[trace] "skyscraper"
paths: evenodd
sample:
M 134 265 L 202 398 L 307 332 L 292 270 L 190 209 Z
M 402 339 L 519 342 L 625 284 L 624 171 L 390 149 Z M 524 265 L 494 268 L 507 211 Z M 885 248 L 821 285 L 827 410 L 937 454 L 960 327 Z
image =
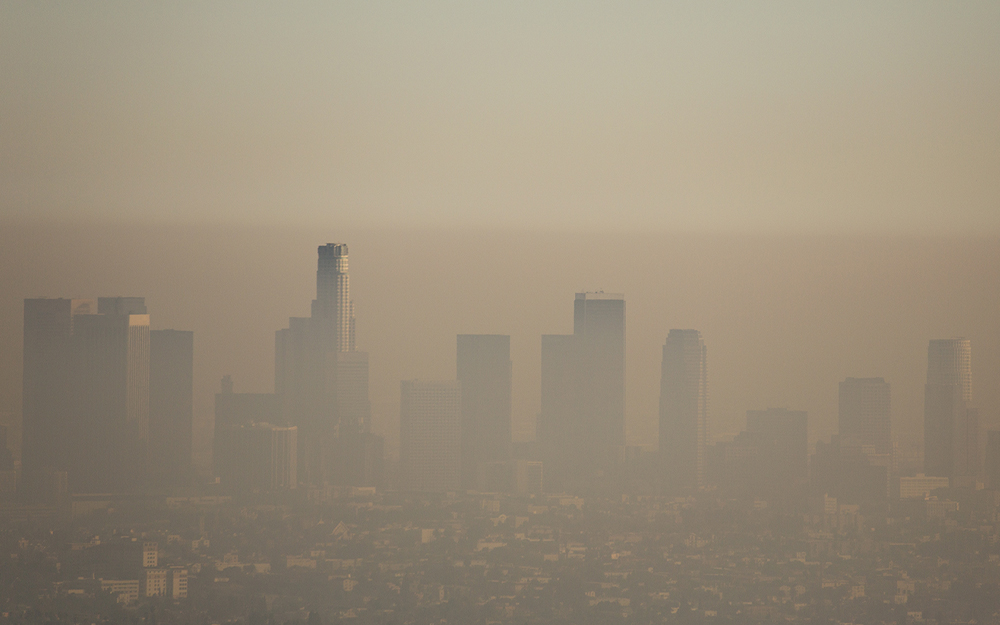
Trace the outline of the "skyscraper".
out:
M 321 336 L 328 351 L 343 352 L 354 351 L 353 322 L 353 307 L 350 297 L 350 286 L 348 270 L 348 245 L 329 243 L 318 248 L 317 289 L 317 296 L 313 303 L 312 318 L 317 321 Z
M 150 345 L 149 318 L 142 298 L 98 298 L 98 314 L 76 315 L 73 321 L 74 369 L 73 401 L 76 408 L 76 440 L 70 456 L 76 459 L 69 477 L 71 490 L 78 492 L 112 492 L 137 489 L 144 484 L 148 471 Z
M 556 489 L 593 489 L 612 491 L 621 487 L 620 483 L 625 437 L 625 302 L 622 294 L 577 293 L 574 302 L 574 335 L 543 335 L 542 343 L 542 409 L 538 426 L 539 441 L 545 465 L 546 481 Z
M 580 385 L 579 356 L 579 343 L 574 335 L 542 335 L 541 340 L 541 408 L 537 425 L 537 438 L 546 476 L 548 490 L 564 490 L 575 476 L 582 473 L 582 458 L 574 443 L 578 428 L 577 407 L 581 401 L 578 390 Z
M 457 381 L 433 381 L 414 380 L 401 382 L 400 445 L 400 458 L 402 485 L 407 490 L 430 491 L 446 491 L 459 489 L 461 485 L 461 463 L 462 425 L 461 384 Z
M 806 411 L 798 411 L 781 408 L 772 408 L 765 410 L 751 410 L 747 412 L 747 432 L 754 440 L 754 444 L 760 450 L 757 479 L 763 491 L 774 493 L 782 490 L 793 484 L 804 483 L 808 480 L 808 419 Z
M 708 404 L 706 347 L 699 331 L 672 329 L 668 334 L 662 353 L 659 417 L 659 448 L 662 466 L 662 486 L 668 493 L 700 488 L 705 485 L 706 471 L 707 415 Z
M 150 330 L 149 434 L 149 456 L 150 476 L 154 483 L 165 485 L 182 485 L 189 481 L 192 451 L 193 403 L 193 332 L 173 330 Z
M 74 438 L 70 389 L 71 361 L 70 356 L 73 310 L 79 306 L 80 300 L 39 298 L 24 300 L 23 369 L 22 407 L 23 423 L 22 464 L 22 489 L 28 499 L 35 499 L 44 482 L 42 475 L 46 471 L 67 471 Z M 96 313 L 96 300 L 85 300 L 92 305 Z
M 510 358 L 510 337 L 506 335 L 457 335 L 457 378 L 462 388 L 462 488 L 470 489 L 476 487 L 478 464 L 490 462 L 505 462 L 510 460 L 511 434 L 511 386 L 512 364 Z
M 844 446 L 872 447 L 874 455 L 892 455 L 891 421 L 891 387 L 883 378 L 848 378 L 839 384 L 838 427 L 840 444 Z
M 925 390 L 924 441 L 924 468 L 927 475 L 951 478 L 952 485 L 963 486 L 973 485 L 980 472 L 978 436 L 978 416 L 972 402 L 971 344 L 967 338 L 933 340 L 929 342 L 927 378 Z
M 318 247 L 316 299 L 312 301 L 311 316 L 307 318 L 290 318 L 288 328 L 276 331 L 275 340 L 275 392 L 282 397 L 288 422 L 299 427 L 298 478 L 307 484 L 350 483 L 359 475 L 366 475 L 363 467 L 348 466 L 358 454 L 347 452 L 346 446 L 362 444 L 374 453 L 381 449 L 380 441 L 370 441 L 370 406 L 368 392 L 368 353 L 356 351 L 355 339 L 354 306 L 351 300 L 348 267 L 348 245 L 339 243 L 330 243 Z M 358 460 L 367 466 L 381 465 L 366 453 Z
M 215 465 L 222 484 L 227 490 L 238 492 L 264 491 L 296 488 L 297 452 L 297 428 L 280 426 L 262 422 L 220 426 L 216 432 L 217 440 L 215 444 Z

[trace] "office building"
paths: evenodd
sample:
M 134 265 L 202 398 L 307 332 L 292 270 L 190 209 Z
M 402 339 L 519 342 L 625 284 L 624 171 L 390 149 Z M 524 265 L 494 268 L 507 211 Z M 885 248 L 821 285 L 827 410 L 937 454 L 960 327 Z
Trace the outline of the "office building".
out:
M 297 488 L 297 428 L 264 423 L 242 423 L 216 427 L 215 466 L 223 488 L 235 493 L 262 492 L 292 489 Z
M 368 433 L 370 429 L 371 407 L 369 389 L 369 356 L 367 352 L 350 351 L 336 353 L 337 366 L 335 395 L 338 420 L 338 432 L 342 435 L 355 435 Z
M 971 343 L 967 338 L 931 340 L 929 344 L 927 378 L 925 387 L 924 438 L 924 471 L 928 476 L 949 477 L 953 486 L 974 486 L 980 472 L 978 414 L 972 403 Z
M 923 474 L 919 474 L 915 476 L 904 476 L 899 478 L 900 483 L 899 488 L 899 497 L 902 499 L 924 499 L 930 496 L 933 491 L 937 489 L 949 488 L 949 479 L 946 477 L 939 477 L 927 476 Z
M 505 335 L 457 335 L 457 379 L 461 383 L 462 395 L 462 472 L 463 488 L 475 488 L 478 464 L 483 463 L 506 462 L 511 458 L 511 387 L 512 365 L 510 358 L 510 337 Z
M 367 353 L 356 351 L 354 305 L 350 298 L 347 244 L 331 243 L 318 247 L 316 299 L 312 301 L 310 318 L 290 318 L 288 328 L 276 331 L 275 341 L 275 392 L 282 397 L 284 415 L 289 423 L 299 428 L 299 479 L 310 485 L 330 484 L 360 486 L 351 482 L 361 478 L 366 483 L 373 481 L 371 467 L 382 464 L 369 456 L 382 448 L 381 441 L 371 441 L 370 425 L 371 411 L 368 388 L 369 366 Z M 365 454 L 348 453 L 359 441 L 364 441 Z M 362 462 L 360 466 L 352 466 L 351 462 Z
M 556 490 L 591 490 L 613 492 L 621 489 L 625 435 L 625 302 L 622 294 L 577 293 L 574 302 L 574 331 L 572 335 L 542 335 L 541 406 L 538 425 L 538 437 L 549 486 Z
M 875 454 L 892 456 L 890 385 L 882 378 L 848 378 L 839 384 L 838 431 L 842 445 L 873 446 Z
M 765 410 L 748 410 L 746 429 L 729 442 L 717 443 L 714 448 L 712 480 L 721 490 L 731 496 L 757 496 L 769 499 L 780 499 L 796 494 L 797 488 L 808 481 L 808 421 L 806 412 L 788 410 L 784 408 L 772 408 Z
M 320 339 L 326 351 L 337 352 L 354 351 L 353 320 L 353 305 L 350 299 L 350 286 L 348 270 L 348 245 L 331 243 L 318 247 L 317 288 L 317 296 L 312 305 L 312 319 L 317 322 Z
M 891 467 L 886 457 L 875 454 L 872 446 L 859 447 L 842 443 L 838 435 L 833 435 L 829 442 L 818 441 L 809 469 L 810 489 L 813 494 L 827 494 L 837 498 L 842 503 L 851 504 L 872 505 L 882 503 L 889 497 Z
M 285 425 L 282 397 L 274 393 L 236 393 L 234 383 L 230 375 L 225 375 L 221 383 L 221 392 L 215 395 L 213 450 L 213 464 L 215 468 L 215 474 L 220 476 L 227 470 L 224 465 L 230 460 L 225 457 L 228 452 L 227 431 L 235 428 L 261 423 Z
M 708 399 L 707 376 L 707 350 L 699 330 L 669 330 L 662 353 L 659 417 L 659 446 L 662 468 L 662 487 L 665 492 L 676 493 L 704 487 L 706 480 L 706 455 Z
M 461 486 L 461 421 L 461 384 L 457 381 L 431 381 L 414 380 L 401 382 L 400 445 L 401 482 L 404 489 L 422 491 L 445 491 L 458 490 Z
M 189 482 L 192 455 L 193 401 L 193 332 L 173 330 L 150 330 L 149 418 L 149 469 L 152 483 L 159 485 L 183 485 Z
M 98 314 L 75 314 L 73 321 L 73 400 L 76 425 L 76 440 L 71 451 L 70 490 L 74 492 L 120 492 L 138 489 L 145 484 L 148 469 L 149 417 L 149 376 L 150 354 L 149 316 L 142 298 L 98 298 Z
M 22 438 L 22 488 L 27 498 L 33 499 L 47 470 L 67 470 L 74 438 L 70 386 L 71 374 L 70 357 L 73 311 L 78 309 L 96 312 L 96 300 L 40 299 L 24 299 L 23 335 Z
M 759 477 L 762 489 L 775 492 L 793 485 L 808 482 L 808 420 L 806 411 L 795 411 L 782 408 L 772 408 L 758 411 L 752 410 L 747 412 L 747 433 L 753 436 L 760 450 Z
M 275 393 L 235 393 L 235 385 L 230 375 L 225 375 L 222 379 L 220 393 L 215 394 L 215 401 L 214 418 L 216 427 L 263 422 L 283 425 L 283 408 L 281 396 Z

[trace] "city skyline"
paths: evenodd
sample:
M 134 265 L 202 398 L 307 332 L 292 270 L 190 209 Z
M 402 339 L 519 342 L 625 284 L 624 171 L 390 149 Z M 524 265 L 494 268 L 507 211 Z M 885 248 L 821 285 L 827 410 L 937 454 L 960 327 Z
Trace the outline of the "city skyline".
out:
M 788 387 L 790 393 L 762 395 L 755 391 L 733 394 L 732 364 L 734 356 L 753 358 L 760 355 L 770 358 L 769 351 L 757 351 L 755 355 L 744 350 L 734 352 L 728 349 L 728 353 L 722 353 L 722 374 L 727 383 L 720 388 L 716 387 L 713 404 L 716 408 L 723 406 L 721 410 L 714 410 L 709 433 L 712 441 L 736 432 L 741 426 L 741 412 L 749 406 L 758 405 L 785 405 L 811 408 L 810 412 L 814 417 L 814 426 L 810 431 L 810 440 L 814 441 L 835 430 L 836 408 L 836 393 L 830 393 L 830 385 L 826 384 L 816 387 L 817 393 L 810 396 L 801 395 L 802 391 L 809 389 L 813 381 L 799 387 Z M 846 376 L 855 375 L 859 373 L 884 375 L 892 380 L 894 387 L 903 388 L 910 384 L 911 388 L 908 392 L 900 394 L 894 393 L 894 420 L 902 424 L 901 432 L 903 442 L 912 437 L 913 428 L 918 427 L 923 409 L 923 379 L 926 375 L 926 364 L 920 364 L 927 356 L 911 356 L 909 360 L 913 364 L 907 366 L 911 372 L 907 374 L 900 367 L 905 361 L 895 358 L 884 358 L 885 354 L 872 352 L 871 356 L 858 360 L 856 365 L 840 369 L 832 368 L 826 379 L 838 377 L 842 380 Z M 512 349 L 521 354 L 518 360 L 524 364 L 515 370 L 514 376 L 517 390 L 514 395 L 514 439 L 523 440 L 532 436 L 532 429 L 525 429 L 531 427 L 537 399 L 532 399 L 532 385 L 538 383 L 531 380 L 536 374 L 531 371 L 537 369 L 538 347 L 532 348 L 533 339 L 522 330 L 512 332 Z M 379 351 L 388 357 L 380 358 L 380 365 L 373 370 L 374 380 L 379 382 L 372 385 L 372 398 L 375 414 L 374 427 L 377 432 L 387 436 L 390 454 L 395 447 L 393 429 L 394 413 L 391 398 L 387 401 L 384 391 L 379 390 L 385 382 L 385 374 L 402 363 L 406 362 L 405 358 L 399 361 L 386 352 L 384 343 Z M 628 411 L 628 427 L 631 445 L 642 441 L 635 438 L 637 432 L 642 432 L 644 427 L 643 422 L 649 420 L 650 399 L 656 400 L 658 391 L 653 391 L 646 385 L 645 390 L 637 391 L 636 380 L 642 381 L 644 377 L 640 376 L 631 381 L 627 388 L 630 397 L 627 403 Z M 217 370 L 220 376 L 225 373 L 235 373 L 235 377 L 244 389 L 261 391 L 270 389 L 266 382 L 258 382 L 260 374 L 267 371 L 267 363 L 259 360 L 272 358 L 273 346 L 265 343 L 264 347 L 266 351 L 262 358 L 246 360 L 243 364 L 231 363 Z M 421 359 L 427 364 L 414 368 L 410 366 L 410 375 L 424 375 L 424 370 L 438 377 L 452 375 L 447 369 L 454 366 L 454 355 L 441 354 L 440 343 L 435 341 L 434 345 L 429 345 L 426 354 L 430 357 Z M 212 357 L 212 353 L 218 353 L 221 346 L 216 342 L 226 334 L 205 325 L 206 319 L 199 319 L 190 315 L 184 315 L 190 320 L 178 322 L 177 314 L 183 311 L 173 308 L 173 319 L 165 319 L 161 327 L 154 324 L 154 328 L 186 325 L 199 324 L 204 330 L 198 334 L 203 340 L 216 341 L 215 346 L 210 346 L 207 352 L 196 353 L 196 358 Z M 629 351 L 630 355 L 629 377 L 637 376 L 637 371 L 649 371 L 649 359 L 642 354 L 652 355 L 650 351 L 652 341 L 648 339 L 637 341 L 634 331 L 626 338 L 631 345 Z M 196 393 L 195 397 L 196 407 L 195 414 L 196 424 L 203 423 L 206 417 L 206 408 L 203 397 L 206 390 L 211 393 L 217 392 L 217 377 L 214 382 L 206 376 L 198 375 L 195 381 Z M 468 329 L 480 330 L 490 328 L 504 327 L 510 321 L 496 317 L 491 320 L 489 314 L 484 317 L 486 323 L 477 327 Z M 909 332 L 905 336 L 897 332 L 899 336 L 894 339 L 897 345 L 909 345 L 909 350 L 917 349 L 918 343 Z M 991 396 L 992 388 L 985 388 L 986 397 L 985 402 L 984 425 L 989 425 L 993 412 L 988 408 L 993 402 Z M 649 318 L 650 313 L 656 314 L 658 307 L 644 307 L 632 312 L 639 315 L 639 323 L 643 324 L 643 317 Z M 364 308 L 371 310 L 379 319 L 385 320 L 387 311 L 376 308 L 372 310 L 370 304 L 365 304 Z M 238 342 L 247 347 L 254 345 L 254 334 L 249 334 Z M 719 335 L 719 321 L 708 316 L 709 323 L 716 328 L 713 334 L 724 338 L 726 334 Z M 296 271 L 289 271 L 285 276 L 301 279 L 302 267 Z M 957 329 L 948 333 L 957 334 L 970 334 L 965 327 L 954 325 Z M 990 349 L 989 337 L 980 333 L 980 337 L 987 342 L 981 344 Z M 648 294 L 640 290 L 635 293 L 637 297 L 648 299 Z M 370 301 L 375 294 L 366 289 L 364 298 Z M 866 365 L 864 361 L 883 362 L 877 367 Z M 786 375 L 790 381 L 795 379 L 795 373 L 787 370 Z M 992 359 L 991 352 L 981 353 L 980 358 Z M 550 323 L 543 327 L 535 326 L 542 332 L 553 327 Z M 372 338 L 370 331 L 363 322 L 362 331 Z M 763 380 L 764 384 L 760 390 L 766 390 L 771 381 Z M 844 268 L 845 274 L 850 274 L 853 270 L 849 265 Z M 856 349 L 851 341 L 844 344 L 849 349 Z M 384 279 L 369 274 L 369 280 L 374 279 L 384 281 Z M 383 328 L 392 330 L 391 326 L 384 325 L 385 321 L 379 321 Z M 459 330 L 463 328 L 462 323 L 456 323 L 453 327 Z M 620 274 L 626 281 L 631 280 L 627 273 Z M 965 304 L 966 315 L 974 311 Z M 920 390 L 914 393 L 912 387 L 915 382 Z M 398 377 L 395 383 L 390 379 L 386 381 L 391 386 L 398 383 Z M 644 430 L 655 435 L 655 427 Z M 648 329 L 640 330 L 643 337 L 648 333 Z M 410 299 L 411 303 L 419 303 L 420 299 Z M 939 336 L 948 334 L 944 331 L 936 332 Z M 829 409 L 823 409 L 824 402 L 828 402 Z M 683 312 L 687 317 L 694 318 L 689 312 Z M 370 271 L 370 267 L 362 267 L 362 271 Z M 448 341 L 445 333 L 440 341 Z M 599 277 L 599 284 L 608 282 Z M 657 359 L 655 367 L 659 367 L 659 354 Z M 371 246 L 372 240 L 368 239 L 367 247 Z M 162 307 L 164 303 L 161 298 L 158 305 Z M 445 310 L 445 317 L 453 315 Z M 7 403 L 16 409 L 17 404 Z M 251 295 L 253 291 L 247 291 L 245 295 Z M 228 345 L 233 347 L 238 346 L 229 342 Z M 682 308 L 691 308 L 689 303 Z M 388 289 L 385 293 L 391 293 L 393 289 Z M 19 357 L 16 367 L 20 368 Z M 196 454 L 205 452 L 196 450 Z M 647 320 L 644 327 L 649 327 Z M 72 289 L 78 293 L 80 289 Z M 16 341 L 20 344 L 20 336 Z M 435 360 L 441 364 L 435 365 Z M 987 362 L 986 367 L 992 366 Z M 961 299 L 955 301 L 961 303 Z
M 1000 624 L 1000 3 L 993 0 L 891 3 L 598 2 L 248 3 L 52 3 L 0 0 L 0 515 L 1 625 L 258 625 L 774 623 L 904 625 Z

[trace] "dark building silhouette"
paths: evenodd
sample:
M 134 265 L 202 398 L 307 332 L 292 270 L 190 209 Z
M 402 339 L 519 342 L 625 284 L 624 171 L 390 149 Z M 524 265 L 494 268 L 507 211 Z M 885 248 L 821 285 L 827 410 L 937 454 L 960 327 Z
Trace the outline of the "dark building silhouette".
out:
M 400 441 L 400 475 L 402 487 L 407 490 L 444 492 L 458 490 L 461 486 L 461 465 L 462 421 L 461 386 L 458 381 L 434 381 L 412 380 L 401 382 Z
M 707 376 L 707 350 L 699 331 L 674 329 L 670 331 L 663 347 L 659 412 L 659 450 L 662 468 L 662 487 L 665 492 L 673 493 L 705 487 L 707 464 L 706 452 L 708 399 Z
M 620 490 L 625 438 L 625 303 L 622 294 L 577 293 L 574 302 L 574 333 L 570 335 L 542 335 L 541 403 L 538 431 L 547 488 L 551 490 L 596 490 L 608 492 Z
M 27 498 L 41 502 L 57 500 L 65 493 L 139 491 L 147 486 L 156 453 L 155 465 L 173 474 L 186 472 L 190 464 L 191 430 L 191 333 L 162 334 L 156 369 L 151 370 L 153 348 L 147 308 L 142 297 L 110 297 L 93 299 L 27 299 L 25 303 L 23 490 Z M 151 431 L 150 392 L 155 396 L 157 409 Z
M 149 425 L 149 318 L 142 298 L 98 298 L 98 314 L 77 314 L 73 321 L 73 378 L 72 387 L 76 436 L 71 454 L 72 466 L 68 471 L 69 487 L 72 492 L 119 492 L 136 490 L 144 486 L 148 475 Z
M 756 478 L 762 492 L 778 493 L 796 484 L 806 483 L 808 474 L 808 420 L 806 411 L 794 411 L 781 408 L 772 408 L 767 410 L 747 412 L 747 434 L 754 439 L 754 443 L 759 449 L 759 461 Z
M 152 483 L 160 485 L 183 485 L 189 482 L 192 456 L 193 401 L 193 332 L 173 330 L 151 330 L 150 335 L 149 431 L 149 466 Z
M 213 464 L 216 476 L 225 472 L 226 456 L 227 451 L 224 447 L 228 431 L 239 427 L 262 423 L 277 425 L 285 425 L 282 396 L 274 393 L 236 393 L 234 384 L 230 375 L 225 375 L 221 382 L 221 392 L 215 395 L 214 415 Z
M 891 387 L 883 378 L 848 378 L 839 384 L 838 432 L 842 444 L 860 446 L 871 446 L 875 454 L 891 456 L 893 450 L 891 432 Z
M 476 488 L 481 463 L 508 463 L 511 458 L 511 416 L 512 364 L 510 358 L 510 337 L 505 335 L 457 335 L 457 378 L 462 388 L 462 486 L 466 489 Z
M 280 426 L 264 422 L 255 422 L 224 426 L 216 430 L 215 452 L 216 456 L 215 464 L 222 486 L 230 492 L 243 493 L 293 489 L 297 487 L 297 427 Z
M 844 445 L 838 436 L 834 434 L 829 442 L 818 441 L 810 468 L 810 491 L 815 495 L 829 495 L 837 499 L 840 503 L 869 505 L 876 505 L 887 500 L 889 492 L 890 466 L 868 449 L 854 445 Z
M 22 490 L 28 499 L 33 499 L 43 485 L 45 472 L 54 470 L 67 471 L 70 467 L 70 454 L 75 437 L 70 386 L 71 378 L 71 347 L 73 310 L 96 312 L 96 300 L 49 299 L 24 299 L 22 415 Z
M 783 499 L 798 493 L 798 487 L 808 482 L 808 421 L 806 412 L 789 410 L 780 407 L 764 410 L 747 412 L 747 428 L 731 441 L 716 444 L 712 450 L 712 481 L 729 496 L 746 495 L 771 499 Z
M 967 338 L 931 340 L 929 344 L 927 378 L 925 389 L 924 435 L 924 473 L 931 476 L 949 477 L 953 486 L 974 486 L 980 472 L 978 414 L 972 403 L 971 343 Z

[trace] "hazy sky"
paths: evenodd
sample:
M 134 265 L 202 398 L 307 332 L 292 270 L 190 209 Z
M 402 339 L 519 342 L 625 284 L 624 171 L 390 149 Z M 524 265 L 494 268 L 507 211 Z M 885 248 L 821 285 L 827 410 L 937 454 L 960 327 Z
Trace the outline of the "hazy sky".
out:
M 0 211 L 4 215 L 119 219 L 316 224 L 333 227 L 390 225 L 544 228 L 559 230 L 832 231 L 1000 233 L 1000 6 L 999 2 L 636 2 L 630 3 L 552 2 L 22 2 L 0 0 Z

